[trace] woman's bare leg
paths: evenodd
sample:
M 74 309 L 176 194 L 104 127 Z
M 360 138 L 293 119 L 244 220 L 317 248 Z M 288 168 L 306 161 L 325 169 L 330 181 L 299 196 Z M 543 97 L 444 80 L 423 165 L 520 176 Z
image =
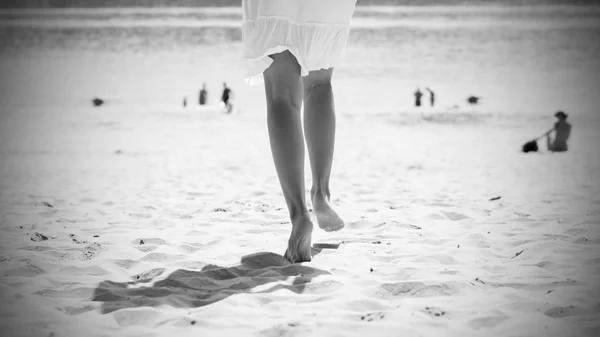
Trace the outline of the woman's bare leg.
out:
M 313 181 L 311 191 L 311 199 L 319 227 L 326 231 L 334 231 L 342 229 L 344 225 L 343 221 L 331 207 L 329 202 L 330 196 L 329 182 L 333 158 L 335 138 L 335 127 L 336 123 L 333 94 L 331 80 L 333 72 L 333 68 L 316 71 L 312 71 L 303 79 L 304 93 L 304 129 L 310 160 Z
M 313 226 L 306 206 L 305 197 L 304 172 L 304 142 L 301 123 L 302 81 L 299 64 L 293 55 L 288 51 L 272 55 L 273 63 L 264 73 L 266 98 L 267 102 L 267 120 L 272 154 L 279 179 L 287 205 L 293 226 L 285 256 L 292 263 L 311 261 L 311 238 Z

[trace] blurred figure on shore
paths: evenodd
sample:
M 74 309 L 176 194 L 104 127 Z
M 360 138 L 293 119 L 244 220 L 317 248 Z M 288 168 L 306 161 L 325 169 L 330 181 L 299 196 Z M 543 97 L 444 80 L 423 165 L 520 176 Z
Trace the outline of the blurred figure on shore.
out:
M 418 87 L 414 94 L 415 98 L 415 105 L 416 107 L 420 107 L 421 105 L 421 101 L 423 94 Z
M 568 115 L 562 111 L 558 111 L 554 116 L 559 120 L 554 124 L 554 128 L 547 132 L 546 134 L 548 151 L 553 152 L 564 152 L 568 150 L 567 140 L 569 139 L 571 131 L 571 126 L 566 120 Z M 555 133 L 553 140 L 550 135 L 553 131 Z
M 467 98 L 467 102 L 472 105 L 474 105 L 478 104 L 480 99 L 482 98 L 480 97 L 474 96 L 470 96 Z
M 435 103 L 435 92 L 433 91 L 428 87 L 426 87 L 426 91 L 428 91 L 430 100 L 430 106 L 433 107 L 434 107 Z
M 232 106 L 230 101 L 231 95 L 231 90 L 228 86 L 227 88 L 227 84 L 224 81 L 223 86 L 223 91 L 221 101 L 225 104 L 227 111 L 227 113 L 231 113 L 232 111 Z
M 206 83 L 203 83 L 202 88 L 199 93 L 199 105 L 205 105 L 207 101 L 207 96 Z

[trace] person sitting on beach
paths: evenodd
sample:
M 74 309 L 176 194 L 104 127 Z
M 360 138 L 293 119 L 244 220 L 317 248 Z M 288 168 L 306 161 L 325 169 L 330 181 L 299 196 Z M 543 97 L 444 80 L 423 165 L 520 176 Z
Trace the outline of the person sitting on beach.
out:
M 339 63 L 348 40 L 351 20 L 357 0 L 243 0 L 243 37 L 244 47 L 243 56 L 248 67 L 247 82 L 251 85 L 264 80 L 267 114 L 267 123 L 272 154 L 276 170 L 287 206 L 292 227 L 284 257 L 292 263 L 310 261 L 313 224 L 305 199 L 304 157 L 306 141 L 312 174 L 312 186 L 310 192 L 313 209 L 319 227 L 326 231 L 336 231 L 344 228 L 344 222 L 331 207 L 329 182 L 333 159 L 335 134 L 335 116 L 332 77 L 335 64 Z M 304 136 L 301 110 L 304 105 Z
M 567 141 L 569 139 L 571 131 L 571 126 L 566 120 L 568 116 L 567 114 L 559 110 L 554 116 L 558 118 L 558 122 L 556 122 L 553 129 L 549 130 L 546 134 L 548 151 L 553 152 L 564 152 L 568 150 Z M 550 134 L 555 131 L 554 140 L 552 140 Z
M 200 90 L 199 97 L 199 105 L 205 105 L 207 102 L 207 96 L 206 83 L 203 83 L 202 89 Z

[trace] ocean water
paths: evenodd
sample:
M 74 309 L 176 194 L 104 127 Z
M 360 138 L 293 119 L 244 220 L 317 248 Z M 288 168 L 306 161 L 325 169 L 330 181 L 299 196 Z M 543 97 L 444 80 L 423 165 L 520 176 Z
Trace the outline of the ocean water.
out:
M 459 111 L 515 120 L 552 122 L 554 111 L 563 110 L 581 124 L 591 125 L 600 121 L 600 6 L 555 4 L 531 6 L 479 2 L 468 5 L 414 6 L 397 5 L 357 7 L 345 59 L 336 69 L 334 83 L 338 114 L 409 114 L 422 111 L 453 112 Z M 158 7 L 154 8 L 84 8 L 0 9 L 0 105 L 4 114 L 22 107 L 69 107 L 88 106 L 92 97 L 104 97 L 110 104 L 125 109 L 179 109 L 184 97 L 194 105 L 201 83 L 207 83 L 210 102 L 217 102 L 224 81 L 234 90 L 236 108 L 246 114 L 265 114 L 263 87 L 251 87 L 243 82 L 241 30 L 241 11 L 239 7 L 212 7 L 206 8 Z M 413 108 L 413 93 L 416 88 L 432 87 L 438 97 L 436 107 Z M 467 105 L 466 98 L 471 95 L 482 96 L 481 104 L 474 106 Z

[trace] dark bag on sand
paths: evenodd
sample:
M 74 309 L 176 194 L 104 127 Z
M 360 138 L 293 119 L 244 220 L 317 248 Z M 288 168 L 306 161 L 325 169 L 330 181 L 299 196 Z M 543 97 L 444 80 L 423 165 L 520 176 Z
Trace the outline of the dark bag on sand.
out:
M 528 142 L 523 145 L 522 150 L 524 153 L 533 152 L 537 152 L 538 150 L 537 140 L 533 140 Z

